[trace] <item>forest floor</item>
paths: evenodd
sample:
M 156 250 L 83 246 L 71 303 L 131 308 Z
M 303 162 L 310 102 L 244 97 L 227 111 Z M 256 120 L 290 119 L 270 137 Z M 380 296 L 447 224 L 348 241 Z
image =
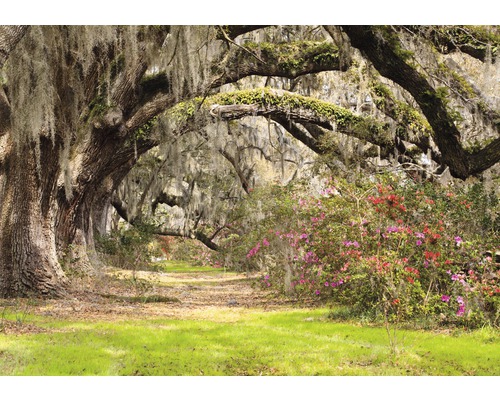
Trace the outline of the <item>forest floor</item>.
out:
M 204 310 L 208 314 L 236 308 L 257 308 L 266 311 L 293 309 L 293 303 L 289 299 L 279 298 L 260 288 L 258 284 L 258 276 L 254 274 L 229 272 L 218 269 L 201 267 L 189 272 L 183 272 L 178 269 L 173 272 L 155 271 L 137 271 L 109 268 L 90 278 L 73 279 L 67 298 L 59 299 L 31 299 L 1 300 L 0 307 L 15 309 L 18 317 L 16 321 L 3 320 L 3 333 L 36 333 L 41 329 L 23 320 L 25 314 L 37 315 L 59 319 L 112 322 L 134 319 L 166 318 L 187 319 L 195 315 L 197 319 Z
M 166 262 L 152 270 L 135 271 L 111 268 L 102 271 L 92 278 L 74 278 L 67 297 L 60 299 L 0 299 L 0 375 L 56 376 L 99 375 L 149 375 L 172 376 L 222 375 L 231 376 L 250 375 L 325 376 L 348 375 L 500 375 L 498 364 L 500 336 L 495 329 L 483 329 L 472 332 L 461 331 L 451 332 L 395 329 L 389 333 L 383 326 L 364 325 L 356 321 L 332 320 L 325 305 L 297 303 L 261 288 L 259 275 L 230 272 L 207 267 L 197 267 L 184 263 Z

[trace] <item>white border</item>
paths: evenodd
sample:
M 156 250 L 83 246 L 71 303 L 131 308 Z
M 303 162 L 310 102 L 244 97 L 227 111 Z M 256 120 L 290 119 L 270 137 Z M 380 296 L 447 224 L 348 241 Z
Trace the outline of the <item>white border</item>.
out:
M 500 23 L 499 15 L 491 1 L 479 0 L 468 2 L 425 0 L 416 1 L 376 0 L 320 0 L 275 1 L 271 0 L 203 0 L 148 0 L 144 1 L 94 0 L 75 1 L 45 0 L 16 1 L 6 0 L 0 7 L 0 24 L 68 24 L 72 25 L 145 24 L 282 24 L 296 25 L 317 24 L 483 24 L 495 25 Z

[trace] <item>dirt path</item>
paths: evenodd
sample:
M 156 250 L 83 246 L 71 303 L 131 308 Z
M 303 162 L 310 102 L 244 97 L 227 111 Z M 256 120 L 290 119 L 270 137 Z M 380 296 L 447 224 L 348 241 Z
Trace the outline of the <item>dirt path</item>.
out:
M 74 283 L 71 294 L 68 298 L 57 300 L 17 300 L 9 303 L 5 301 L 1 305 L 15 311 L 22 319 L 23 313 L 63 319 L 95 321 L 104 321 L 157 318 L 200 318 L 203 314 L 209 315 L 213 312 L 221 312 L 238 309 L 242 311 L 253 308 L 268 310 L 290 308 L 291 302 L 273 297 L 270 292 L 262 290 L 258 287 L 257 277 L 244 274 L 227 273 L 215 271 L 184 273 L 169 273 L 144 271 L 110 270 L 101 276 L 92 280 L 84 280 Z M 23 324 L 23 330 L 29 329 L 29 325 Z M 16 329 L 11 325 L 9 329 Z

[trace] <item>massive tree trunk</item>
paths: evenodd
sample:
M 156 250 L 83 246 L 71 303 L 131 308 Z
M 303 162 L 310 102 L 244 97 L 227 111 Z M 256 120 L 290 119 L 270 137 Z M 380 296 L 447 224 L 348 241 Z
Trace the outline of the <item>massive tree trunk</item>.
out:
M 58 296 L 64 293 L 67 281 L 58 261 L 55 243 L 54 214 L 54 190 L 59 168 L 52 144 L 49 140 L 43 139 L 40 144 L 41 152 L 40 156 L 47 160 L 43 169 L 36 168 L 39 162 L 35 143 L 25 143 L 18 150 L 13 142 L 8 144 L 9 150 L 3 160 L 3 178 L 0 194 L 2 200 L 0 206 L 0 296 L 4 297 L 37 295 Z
M 141 89 L 144 98 L 138 99 L 139 81 L 147 68 L 142 58 L 119 64 L 115 59 L 124 46 L 134 47 L 137 33 L 133 28 L 129 36 L 118 29 L 106 27 L 88 31 L 84 28 L 50 27 L 33 27 L 27 31 L 23 29 L 0 31 L 1 64 L 5 62 L 6 84 L 0 90 L 0 297 L 40 295 L 53 297 L 64 295 L 68 281 L 63 270 L 66 265 L 85 271 L 90 271 L 94 244 L 93 218 L 101 214 L 117 184 L 134 164 L 134 150 L 130 149 L 136 129 L 152 117 L 148 113 L 151 97 L 159 106 L 152 109 L 153 116 L 159 112 L 164 103 L 157 87 L 149 94 Z M 125 35 L 126 40 L 117 46 L 107 29 L 113 34 Z M 140 148 L 139 154 L 155 144 L 149 142 Z M 135 122 L 125 126 L 128 117 L 135 117 Z

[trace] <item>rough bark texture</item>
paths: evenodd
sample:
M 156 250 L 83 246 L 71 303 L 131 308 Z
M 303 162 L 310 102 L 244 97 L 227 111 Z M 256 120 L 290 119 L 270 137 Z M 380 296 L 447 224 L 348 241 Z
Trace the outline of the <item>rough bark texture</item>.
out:
M 6 167 L 6 178 L 0 194 L 1 200 L 0 209 L 0 296 L 5 297 L 41 295 L 46 296 L 59 296 L 63 294 L 65 289 L 66 279 L 58 261 L 55 245 L 55 239 L 52 203 L 53 190 L 58 170 L 57 162 L 46 164 L 44 169 L 38 175 L 36 166 L 37 160 L 33 142 L 18 150 L 13 145 L 5 161 Z M 42 144 L 42 156 L 54 160 L 51 143 L 45 140 Z M 47 190 L 40 190 L 43 186 Z
M 0 26 L 0 67 L 2 67 L 5 62 L 10 54 L 17 44 L 22 38 L 26 32 L 28 28 L 27 26 Z

